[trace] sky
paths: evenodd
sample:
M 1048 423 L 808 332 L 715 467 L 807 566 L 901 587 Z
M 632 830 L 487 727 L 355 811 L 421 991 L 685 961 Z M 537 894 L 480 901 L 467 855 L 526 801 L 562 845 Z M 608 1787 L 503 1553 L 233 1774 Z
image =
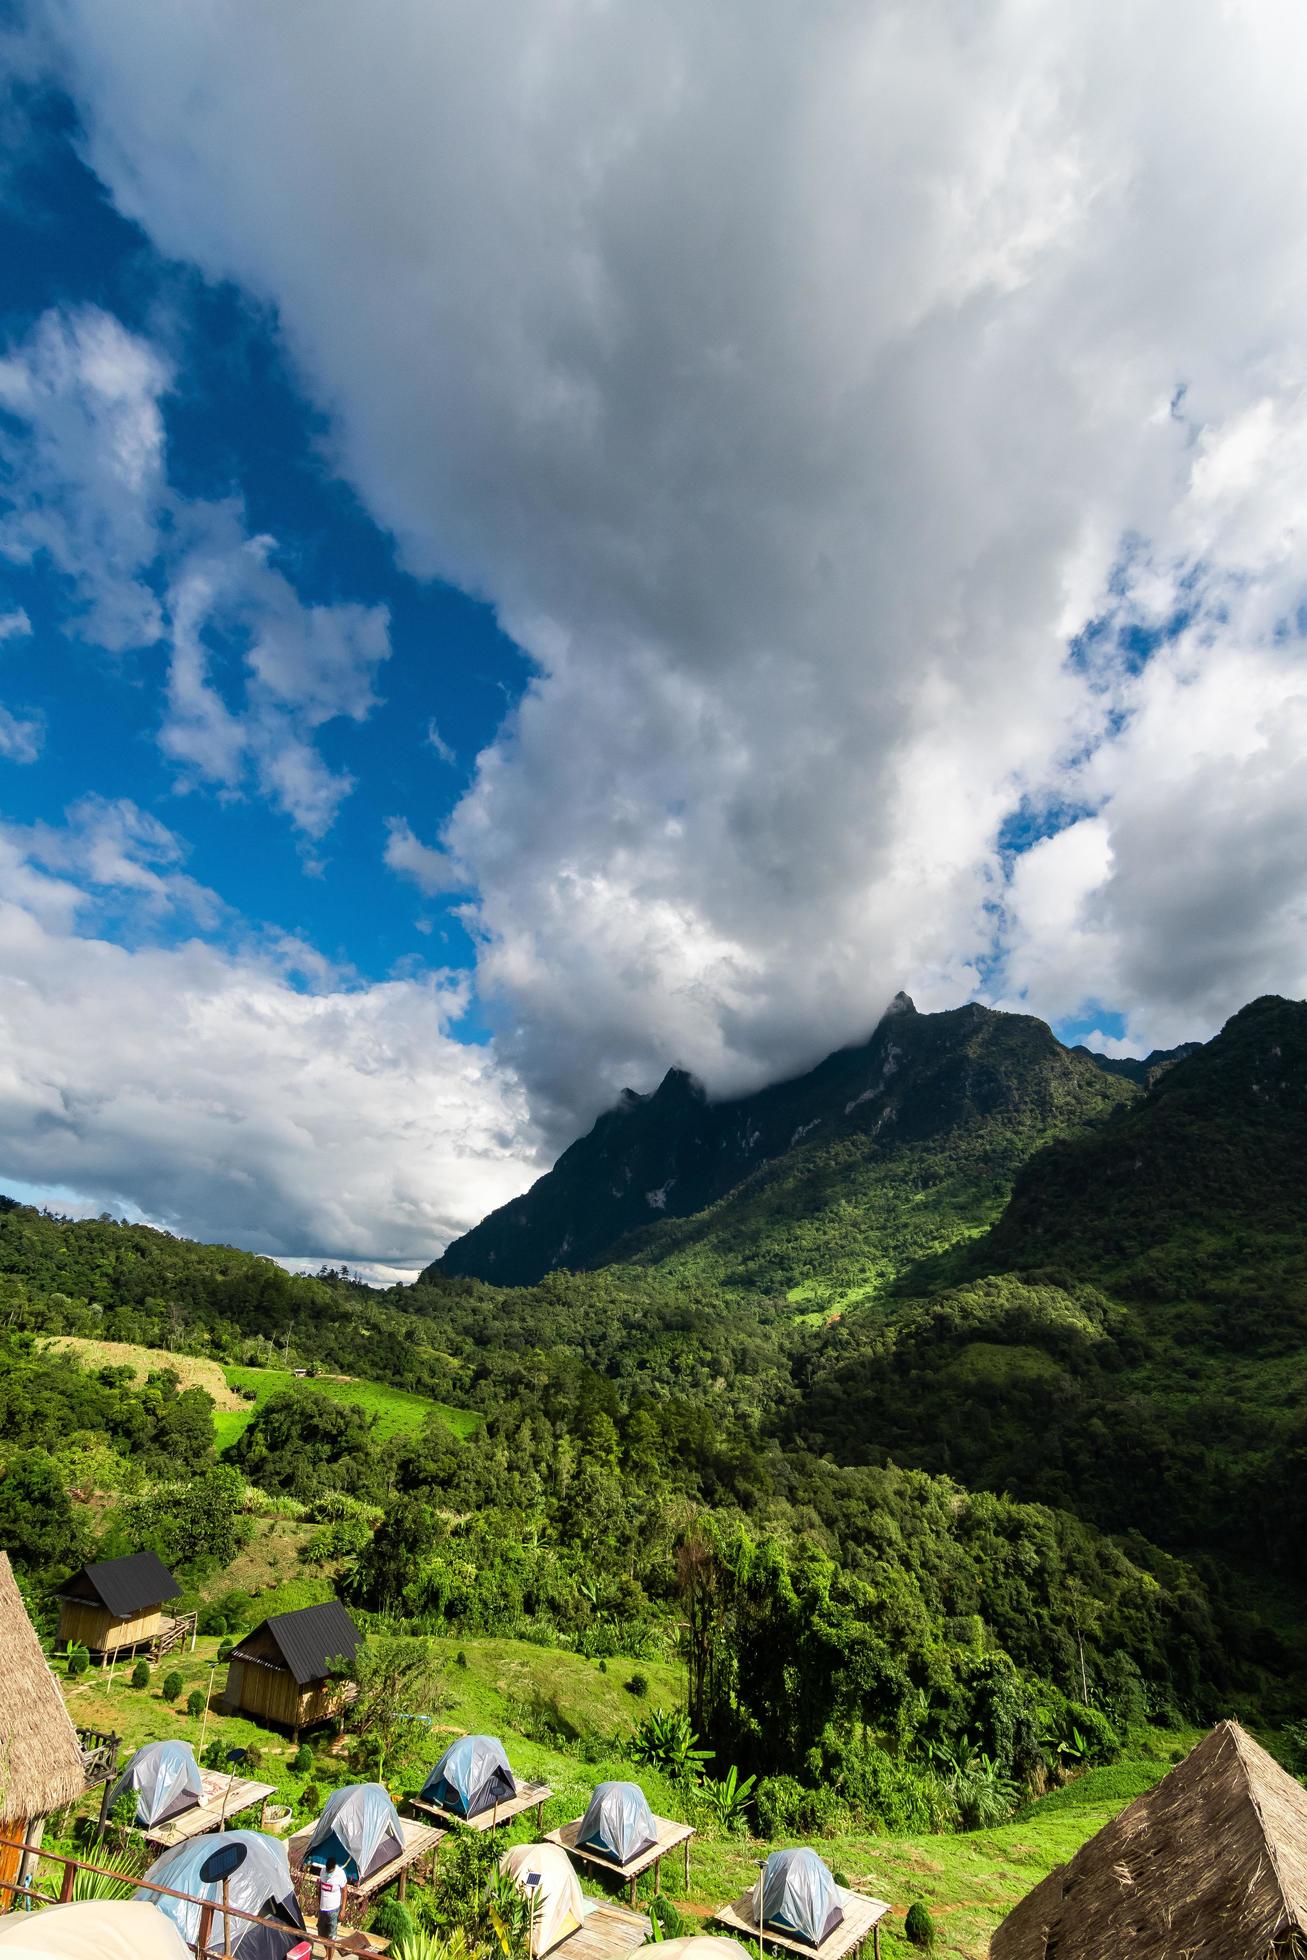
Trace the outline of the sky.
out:
M 1307 993 L 1307 236 L 1299 216 L 1307 150 L 1300 98 L 1307 18 L 1289 2 L 888 0 L 503 0 L 500 5 L 229 0 L 16 0 L 0 20 L 0 1187 L 69 1211 L 109 1211 L 287 1259 L 405 1276 L 539 1173 L 619 1092 L 686 1065 L 716 1094 L 758 1087 L 866 1035 L 900 987 L 928 1011 L 979 998 L 1119 1054 L 1206 1036 L 1257 993 Z

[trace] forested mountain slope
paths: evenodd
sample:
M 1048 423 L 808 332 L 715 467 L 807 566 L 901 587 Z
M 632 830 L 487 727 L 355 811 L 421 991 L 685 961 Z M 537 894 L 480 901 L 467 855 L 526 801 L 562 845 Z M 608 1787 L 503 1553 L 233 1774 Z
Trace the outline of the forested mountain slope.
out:
M 820 1331 L 797 1363 L 803 1392 L 794 1435 L 850 1460 L 914 1462 L 977 1484 L 1064 1505 L 1114 1531 L 1137 1530 L 1176 1549 L 1216 1551 L 1239 1566 L 1298 1582 L 1307 1523 L 1307 1004 L 1264 998 L 1241 1010 L 1214 1040 L 1156 1078 L 1148 1094 L 1095 1133 L 1053 1144 L 1030 1160 L 994 1230 L 948 1262 L 924 1268 L 929 1297 L 901 1299 L 891 1313 L 855 1315 Z
M 626 1096 L 535 1185 L 450 1246 L 428 1275 L 470 1275 L 501 1285 L 532 1285 L 552 1268 L 634 1262 L 732 1290 L 772 1295 L 802 1290 L 813 1303 L 878 1289 L 906 1260 L 982 1228 L 1000 1210 L 1020 1165 L 1042 1142 L 1099 1123 L 1120 1102 L 1139 1094 L 1134 1082 L 1105 1072 L 1085 1050 L 1069 1051 L 1035 1018 L 976 1006 L 922 1016 L 902 994 L 866 1043 L 832 1054 L 808 1074 L 743 1098 L 710 1104 L 688 1075 L 672 1070 L 652 1097 Z

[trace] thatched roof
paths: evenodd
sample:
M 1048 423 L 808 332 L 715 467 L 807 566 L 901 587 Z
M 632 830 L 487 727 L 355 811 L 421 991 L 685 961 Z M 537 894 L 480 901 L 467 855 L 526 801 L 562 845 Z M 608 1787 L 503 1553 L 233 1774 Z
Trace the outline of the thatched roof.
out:
M 39 1818 L 80 1795 L 86 1785 L 79 1741 L 14 1580 L 7 1556 L 0 1552 L 0 1836 L 4 1824 Z
M 1307 1792 L 1234 1722 L 1224 1722 L 1211 1732 L 1175 1769 L 1099 1831 L 1071 1860 L 1040 1883 L 1004 1920 L 990 1941 L 993 1960 L 1151 1960 L 1267 1960 L 1299 1950 L 1297 1941 L 1307 1938 Z

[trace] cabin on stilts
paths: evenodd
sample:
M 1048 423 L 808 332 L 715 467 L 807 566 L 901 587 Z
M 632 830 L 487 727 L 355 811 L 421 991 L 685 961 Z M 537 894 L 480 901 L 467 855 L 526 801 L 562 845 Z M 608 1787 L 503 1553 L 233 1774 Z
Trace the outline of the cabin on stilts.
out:
M 227 1713 L 239 1712 L 289 1730 L 295 1738 L 305 1728 L 337 1719 L 354 1695 L 353 1684 L 339 1675 L 339 1664 L 353 1664 L 361 1639 L 351 1616 L 339 1602 L 333 1601 L 270 1617 L 235 1646 L 230 1655 L 223 1707 Z
M 14 1844 L 39 1845 L 47 1814 L 81 1797 L 85 1784 L 82 1749 L 4 1553 L 0 1553 L 0 1841 L 0 1878 L 0 1913 L 8 1912 L 14 1900 L 13 1888 L 23 1883 L 30 1860 Z
M 180 1586 L 155 1554 L 148 1551 L 85 1566 L 68 1581 L 60 1595 L 60 1611 L 56 1641 L 84 1646 L 90 1653 L 103 1659 L 154 1646 L 174 1624 L 163 1608 L 180 1595 Z
M 1219 1955 L 1221 1960 L 1289 1960 L 1307 1951 L 1307 1791 L 1237 1724 L 1227 1720 L 1207 1735 L 1176 1768 L 1111 1820 L 1064 1865 L 1051 1873 L 1008 1914 L 991 1938 L 990 1960 L 1080 1960 L 1173 1960 L 1182 1955 Z

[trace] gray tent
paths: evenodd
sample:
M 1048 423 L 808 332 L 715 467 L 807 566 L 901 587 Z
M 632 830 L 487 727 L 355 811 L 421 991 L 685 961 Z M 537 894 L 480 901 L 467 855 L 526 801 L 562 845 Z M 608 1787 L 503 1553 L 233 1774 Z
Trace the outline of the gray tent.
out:
M 346 1786 L 333 1793 L 314 1829 L 303 1863 L 308 1867 L 322 1869 L 333 1857 L 354 1883 L 405 1853 L 405 1838 L 398 1814 L 388 1793 L 378 1782 Z
M 422 1799 L 466 1817 L 476 1816 L 499 1803 L 512 1800 L 516 1794 L 516 1785 L 502 1745 L 498 1738 L 486 1735 L 467 1735 L 450 1745 L 429 1775 L 421 1792 Z
M 765 1926 L 818 1947 L 844 1919 L 839 1891 L 828 1868 L 814 1850 L 806 1849 L 783 1849 L 770 1854 L 752 1894 L 753 1914 Z
M 136 1801 L 136 1824 L 147 1829 L 199 1804 L 204 1796 L 201 1774 L 190 1743 L 178 1740 L 166 1740 L 148 1744 L 137 1750 L 116 1782 L 110 1795 L 110 1808 L 127 1791 L 133 1791 Z
M 655 1845 L 657 1834 L 652 1813 L 642 1790 L 634 1782 L 603 1782 L 596 1787 L 580 1827 L 577 1843 L 619 1865 L 624 1865 Z
M 286 1932 L 230 1917 L 230 1950 L 241 1960 L 282 1960 L 304 1940 L 304 1923 L 295 1895 L 285 1844 L 257 1832 L 233 1831 L 192 1839 L 167 1851 L 149 1868 L 133 1897 L 151 1903 L 173 1921 L 190 1947 L 198 1942 L 202 1900 L 218 1905 L 214 1926 L 215 1937 L 223 1935 L 221 1907 L 225 1874 L 229 1904 L 243 1911 L 282 1922 Z M 184 1900 L 153 1891 L 151 1881 L 188 1895 Z

